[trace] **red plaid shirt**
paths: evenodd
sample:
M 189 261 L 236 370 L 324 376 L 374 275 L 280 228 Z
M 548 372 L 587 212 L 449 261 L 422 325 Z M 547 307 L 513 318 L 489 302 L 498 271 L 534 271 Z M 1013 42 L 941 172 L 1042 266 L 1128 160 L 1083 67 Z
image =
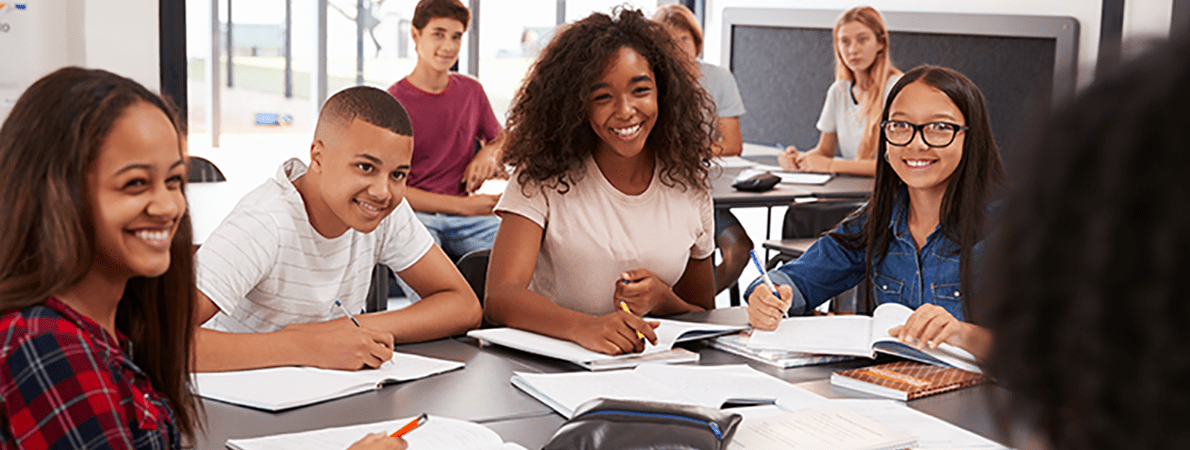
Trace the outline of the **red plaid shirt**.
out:
M 179 449 L 180 442 L 172 411 L 166 403 L 153 389 L 148 378 L 121 349 L 120 342 L 128 342 L 122 334 L 115 340 L 97 324 L 52 297 L 41 304 L 20 310 L 7 310 L 0 318 L 0 395 L 3 401 L 0 449 L 20 448 L 35 449 Z

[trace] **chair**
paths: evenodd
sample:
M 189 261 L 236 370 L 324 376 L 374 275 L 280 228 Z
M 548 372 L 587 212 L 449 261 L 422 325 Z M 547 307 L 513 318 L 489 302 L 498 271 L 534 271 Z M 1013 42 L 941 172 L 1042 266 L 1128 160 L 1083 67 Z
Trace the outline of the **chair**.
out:
M 381 264 L 376 264 L 373 268 L 371 277 L 372 279 L 365 302 L 365 312 L 369 313 L 374 312 L 387 310 L 388 306 L 389 282 L 389 273 L 391 273 L 387 265 Z
M 222 172 L 210 161 L 204 158 L 195 156 L 190 156 L 188 172 L 188 182 L 222 182 L 226 180 Z
M 483 249 L 470 252 L 462 256 L 455 265 L 466 280 L 477 297 L 482 308 L 484 302 L 486 274 L 490 257 L 491 249 Z M 485 318 L 481 327 L 487 328 L 490 325 Z

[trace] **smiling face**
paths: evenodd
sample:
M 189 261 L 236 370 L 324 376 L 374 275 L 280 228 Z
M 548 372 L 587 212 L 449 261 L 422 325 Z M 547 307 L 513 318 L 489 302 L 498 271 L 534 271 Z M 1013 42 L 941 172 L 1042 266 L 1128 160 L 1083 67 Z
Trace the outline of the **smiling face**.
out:
M 182 184 L 187 174 L 177 134 L 169 119 L 160 109 L 146 102 L 139 102 L 127 107 L 116 121 L 87 173 L 87 185 L 95 236 L 95 262 L 90 271 L 100 271 L 106 278 L 118 280 L 137 276 L 156 277 L 166 272 L 170 265 L 170 248 L 172 240 L 187 206 Z
M 952 142 L 944 147 L 928 147 L 919 131 L 906 146 L 887 144 L 888 162 L 899 177 L 908 187 L 912 196 L 913 191 L 928 191 L 934 194 L 939 194 L 945 191 L 947 184 L 963 157 L 963 148 L 966 135 L 965 131 L 958 131 Z M 905 86 L 892 101 L 889 107 L 889 120 L 898 120 L 920 125 L 932 122 L 947 122 L 962 126 L 966 125 L 965 117 L 956 105 L 945 93 L 919 79 Z
M 589 90 L 590 105 L 588 115 L 590 125 L 600 140 L 595 153 L 615 154 L 627 158 L 635 157 L 641 153 L 658 116 L 658 97 L 654 74 L 645 58 L 629 47 L 621 47 L 613 57 L 602 75 Z
M 836 42 L 838 54 L 846 66 L 853 72 L 865 72 L 871 67 L 880 51 L 884 49 L 884 45 L 878 41 L 875 33 L 869 28 L 859 22 L 853 21 L 840 26 L 836 35 Z
M 309 207 L 316 230 L 325 237 L 337 237 L 350 228 L 365 233 L 373 231 L 384 217 L 391 213 L 403 199 L 413 146 L 412 137 L 401 135 L 355 118 L 348 124 L 342 125 L 325 139 L 314 142 L 311 154 L 311 171 L 317 172 L 323 207 L 316 203 Z
M 461 45 L 462 36 L 465 30 L 465 25 L 455 19 L 443 17 L 439 17 L 429 20 L 421 30 L 415 28 L 411 31 L 418 57 L 418 65 L 424 64 L 438 72 L 447 72 L 457 62 Z

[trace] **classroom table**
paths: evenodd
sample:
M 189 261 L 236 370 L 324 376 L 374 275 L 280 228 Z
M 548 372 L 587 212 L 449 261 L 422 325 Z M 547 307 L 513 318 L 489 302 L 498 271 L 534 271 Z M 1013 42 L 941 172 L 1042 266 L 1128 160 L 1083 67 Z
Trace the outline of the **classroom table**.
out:
M 478 422 L 494 430 L 507 442 L 515 442 L 529 449 L 540 449 L 564 421 L 563 417 L 510 384 L 511 372 L 556 373 L 583 371 L 580 367 L 569 363 L 497 346 L 482 345 L 473 338 L 458 337 L 418 344 L 398 345 L 398 351 L 466 362 L 464 369 L 309 406 L 273 413 L 203 399 L 207 415 L 207 434 L 198 436 L 197 449 L 222 449 L 226 440 L 375 422 L 415 416 L 422 412 Z M 1004 396 L 1005 390 L 995 385 L 982 385 L 907 402 L 909 406 L 996 441 L 1003 442 L 990 410 L 992 398 Z M 831 387 L 829 377 L 832 372 L 886 361 L 859 359 L 829 364 L 786 369 L 781 369 L 712 348 L 705 342 L 697 341 L 681 345 L 699 353 L 701 365 L 744 364 L 829 398 L 878 398 L 861 392 Z M 739 307 L 687 314 L 677 317 L 684 320 L 728 324 L 746 324 L 746 310 Z

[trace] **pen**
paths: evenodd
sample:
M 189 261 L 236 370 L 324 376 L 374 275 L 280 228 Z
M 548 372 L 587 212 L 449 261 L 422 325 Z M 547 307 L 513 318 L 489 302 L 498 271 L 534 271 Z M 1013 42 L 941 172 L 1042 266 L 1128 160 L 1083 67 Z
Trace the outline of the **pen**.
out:
M 627 302 L 621 301 L 620 304 L 621 309 L 631 314 L 633 314 L 632 312 L 626 303 Z M 645 336 L 639 331 L 636 332 L 636 333 L 639 339 L 644 340 Z M 628 281 L 626 280 L 621 280 L 624 281 L 627 285 Z
M 335 300 L 334 303 L 357 327 L 362 327 L 361 325 L 353 315 L 337 300 Z
M 779 299 L 780 295 L 767 273 L 759 261 L 754 250 L 750 250 L 751 259 L 756 267 L 761 273 L 764 285 Z M 787 318 L 787 311 L 782 311 L 782 316 Z
M 390 435 L 389 437 L 394 438 L 402 437 L 404 435 L 423 425 L 428 421 L 428 417 L 425 412 Z

